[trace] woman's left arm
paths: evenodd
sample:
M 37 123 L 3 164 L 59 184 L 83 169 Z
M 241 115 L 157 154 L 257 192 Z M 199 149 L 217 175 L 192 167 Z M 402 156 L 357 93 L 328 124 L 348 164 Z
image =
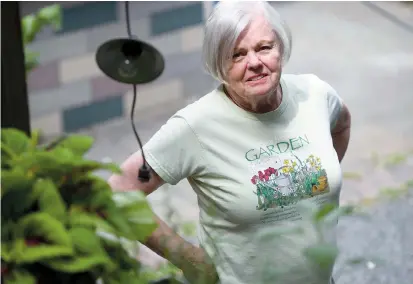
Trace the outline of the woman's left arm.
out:
M 339 161 L 341 162 L 347 150 L 349 142 L 350 137 L 351 121 L 351 115 L 347 106 L 343 104 L 340 114 L 338 118 L 335 126 L 331 132 L 333 143 L 334 148 L 337 153 Z

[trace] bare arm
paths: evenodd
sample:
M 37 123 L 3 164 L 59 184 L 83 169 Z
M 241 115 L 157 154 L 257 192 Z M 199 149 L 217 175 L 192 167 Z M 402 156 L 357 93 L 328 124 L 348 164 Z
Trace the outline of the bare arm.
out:
M 333 145 L 337 153 L 339 161 L 341 162 L 347 150 L 349 142 L 350 137 L 351 121 L 351 115 L 346 105 L 343 106 L 336 124 L 334 128 L 331 132 L 333 141 Z
M 215 268 L 212 264 L 207 255 L 203 249 L 195 246 L 185 240 L 175 232 L 163 221 L 155 215 L 158 227 L 155 231 L 144 244 L 153 251 L 159 255 L 167 259 L 172 263 L 183 271 L 187 279 L 192 283 L 215 283 L 217 279 Z M 114 175 L 110 177 L 108 182 L 114 190 L 141 190 L 147 195 L 153 192 L 165 183 L 155 171 L 151 170 L 151 178 L 149 182 L 145 183 L 140 182 L 137 177 L 139 169 L 143 162 L 140 152 L 136 152 L 127 159 L 121 166 L 123 173 L 122 175 Z
M 140 152 L 138 151 L 133 154 L 126 159 L 121 166 L 123 174 L 121 175 L 112 175 L 107 182 L 111 185 L 112 189 L 120 191 L 134 190 L 138 189 L 142 191 L 147 195 L 153 192 L 165 183 L 152 169 L 151 172 L 151 178 L 149 182 L 143 183 L 138 180 L 138 175 L 139 169 L 143 163 L 143 160 Z

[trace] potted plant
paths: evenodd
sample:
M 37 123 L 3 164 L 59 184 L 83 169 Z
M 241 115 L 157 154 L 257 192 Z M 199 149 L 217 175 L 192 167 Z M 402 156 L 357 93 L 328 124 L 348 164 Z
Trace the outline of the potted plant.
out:
M 47 145 L 38 145 L 36 132 L 30 138 L 17 129 L 1 129 L 1 219 L 2 223 L 1 242 L 1 273 L 2 283 L 95 283 L 99 280 L 103 283 L 147 283 L 140 264 L 132 250 L 137 241 L 143 242 L 156 228 L 152 212 L 144 196 L 140 191 L 126 192 L 113 192 L 106 181 L 93 174 L 95 170 L 108 170 L 115 173 L 121 171 L 116 165 L 88 160 L 83 156 L 92 145 L 93 139 L 87 136 L 73 135 L 61 138 Z

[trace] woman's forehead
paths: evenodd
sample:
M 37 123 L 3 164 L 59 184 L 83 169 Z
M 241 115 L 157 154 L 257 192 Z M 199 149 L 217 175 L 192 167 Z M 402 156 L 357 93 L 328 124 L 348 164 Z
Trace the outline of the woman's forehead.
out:
M 235 43 L 234 49 L 235 48 L 236 49 L 251 46 L 257 46 L 265 44 L 272 44 L 276 42 L 277 41 L 277 37 L 275 32 L 269 27 L 268 29 L 263 27 L 262 29 L 257 30 L 245 29 L 240 35 Z

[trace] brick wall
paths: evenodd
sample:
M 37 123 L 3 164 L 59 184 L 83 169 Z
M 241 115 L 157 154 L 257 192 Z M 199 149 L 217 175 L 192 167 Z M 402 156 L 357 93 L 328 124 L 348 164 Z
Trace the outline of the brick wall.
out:
M 64 132 L 74 132 L 110 120 L 128 116 L 132 101 L 131 86 L 120 84 L 105 76 L 97 67 L 95 60 L 95 53 L 99 45 L 105 41 L 114 37 L 126 37 L 124 2 L 77 2 L 71 5 L 63 3 L 63 22 L 61 30 L 56 33 L 46 28 L 29 47 L 39 53 L 40 66 L 29 74 L 27 81 L 29 93 L 30 113 L 32 128 L 39 128 L 47 135 L 54 135 Z M 136 111 L 137 116 L 162 112 L 162 109 L 181 108 L 191 101 L 200 97 L 215 87 L 216 83 L 202 70 L 201 53 L 204 21 L 214 2 L 180 2 L 146 1 L 138 2 L 130 1 L 130 11 L 133 33 L 158 48 L 165 57 L 166 67 L 161 77 L 152 83 L 138 86 L 138 101 Z M 40 8 L 30 6 L 32 2 L 21 2 L 23 15 Z

